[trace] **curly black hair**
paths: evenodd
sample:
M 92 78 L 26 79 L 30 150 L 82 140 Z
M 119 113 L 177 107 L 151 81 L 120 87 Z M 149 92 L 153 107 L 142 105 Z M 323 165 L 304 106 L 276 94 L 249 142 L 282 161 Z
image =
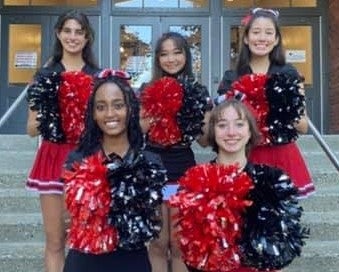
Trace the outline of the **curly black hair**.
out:
M 131 148 L 135 150 L 141 149 L 143 142 L 143 138 L 141 129 L 139 121 L 139 104 L 134 92 L 132 88 L 126 80 L 114 75 L 110 75 L 103 78 L 95 77 L 93 91 L 88 102 L 85 120 L 85 128 L 82 134 L 79 145 L 76 151 L 82 152 L 84 156 L 88 156 L 96 152 L 100 146 L 103 135 L 102 131 L 98 126 L 96 122 L 93 118 L 94 108 L 94 102 L 96 93 L 100 86 L 106 83 L 115 83 L 121 90 L 123 94 L 124 98 L 126 104 L 128 109 L 127 116 L 127 131 L 129 143 Z

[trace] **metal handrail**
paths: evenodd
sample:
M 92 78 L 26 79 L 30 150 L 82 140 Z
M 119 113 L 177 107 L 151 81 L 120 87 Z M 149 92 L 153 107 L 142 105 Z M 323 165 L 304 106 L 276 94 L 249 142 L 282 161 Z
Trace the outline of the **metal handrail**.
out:
M 0 119 L 0 130 L 2 127 L 15 110 L 25 97 L 28 89 L 29 88 L 29 84 L 27 84 L 27 85 L 20 95 L 19 95 L 13 103 Z
M 316 140 L 328 157 L 338 172 L 339 170 L 339 162 L 335 155 L 330 149 L 326 142 L 324 140 L 320 133 L 314 125 L 312 121 L 308 118 L 308 124 L 311 131 L 313 135 Z

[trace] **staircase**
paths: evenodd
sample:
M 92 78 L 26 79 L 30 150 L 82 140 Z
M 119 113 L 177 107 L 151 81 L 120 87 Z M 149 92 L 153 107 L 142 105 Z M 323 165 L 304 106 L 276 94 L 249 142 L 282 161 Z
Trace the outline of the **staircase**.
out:
M 31 166 L 37 144 L 37 139 L 32 139 L 27 136 L 19 135 L 0 135 L 0 272 L 43 272 L 43 242 L 42 221 L 40 212 L 38 196 L 25 190 L 24 181 Z M 305 211 L 303 219 L 305 224 L 311 228 L 311 237 L 307 242 L 301 258 L 297 258 L 284 272 L 339 272 L 339 174 L 315 141 L 312 136 L 302 136 L 298 143 L 305 156 L 315 182 L 317 193 L 308 199 L 301 201 Z M 324 136 L 326 141 L 339 159 L 339 135 Z M 198 161 L 206 161 L 214 156 L 207 149 L 202 149 L 194 146 Z

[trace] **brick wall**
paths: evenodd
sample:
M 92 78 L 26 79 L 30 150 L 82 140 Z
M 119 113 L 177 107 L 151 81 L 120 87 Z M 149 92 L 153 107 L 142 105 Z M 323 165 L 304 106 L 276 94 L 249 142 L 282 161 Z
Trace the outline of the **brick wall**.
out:
M 339 0 L 329 0 L 329 120 L 330 118 L 329 127 L 329 132 L 334 134 L 339 133 L 339 26 L 339 15 L 338 17 L 339 9 Z

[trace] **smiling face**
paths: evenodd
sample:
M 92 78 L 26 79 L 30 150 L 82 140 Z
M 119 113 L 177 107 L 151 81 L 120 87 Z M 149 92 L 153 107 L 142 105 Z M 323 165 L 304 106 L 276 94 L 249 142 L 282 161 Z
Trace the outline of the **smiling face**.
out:
M 268 56 L 273 49 L 278 43 L 279 39 L 277 35 L 274 23 L 272 19 L 263 17 L 257 17 L 253 22 L 249 30 L 248 35 L 244 39 L 244 43 L 247 44 L 252 55 L 256 57 L 264 57 Z
M 66 20 L 61 29 L 57 34 L 57 38 L 58 38 L 61 44 L 63 49 L 63 53 L 72 54 L 81 54 L 88 41 L 85 30 L 82 27 L 77 20 L 73 19 L 70 19 Z
M 169 38 L 169 39 L 164 40 L 161 47 L 161 50 L 158 57 L 159 59 L 159 64 L 162 70 L 171 75 L 174 75 L 180 72 L 185 67 L 186 61 L 186 57 L 185 53 L 183 49 L 178 48 L 174 41 L 174 40 Z
M 108 82 L 103 84 L 97 89 L 94 100 L 94 114 L 93 118 L 97 123 L 98 127 L 102 130 L 104 139 L 105 137 L 112 138 L 116 138 L 127 137 L 127 118 L 128 114 L 127 107 L 123 94 L 121 90 L 116 84 L 112 82 Z
M 224 154 L 228 154 L 234 156 L 245 156 L 246 150 L 246 146 L 251 136 L 249 124 L 248 120 L 245 119 L 245 114 L 243 113 L 239 114 L 233 106 L 228 106 L 221 111 L 217 121 L 214 127 L 215 141 L 218 147 L 218 152 Z

